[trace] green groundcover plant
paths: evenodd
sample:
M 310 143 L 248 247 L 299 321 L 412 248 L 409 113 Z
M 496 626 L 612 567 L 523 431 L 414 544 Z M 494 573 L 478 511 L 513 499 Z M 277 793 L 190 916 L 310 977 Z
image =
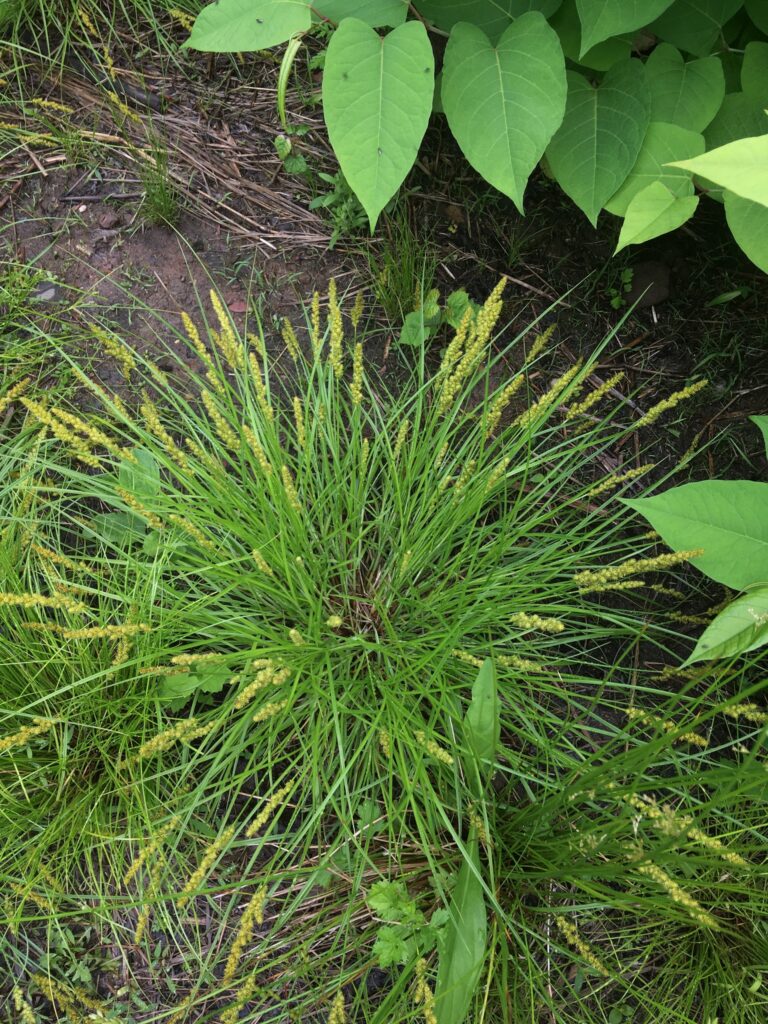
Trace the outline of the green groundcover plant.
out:
M 687 662 L 691 664 L 703 659 L 726 657 L 757 649 L 768 641 L 768 484 L 755 481 L 702 481 L 676 487 L 656 496 L 626 502 L 647 518 L 668 544 L 675 545 L 683 538 L 701 548 L 704 553 L 693 562 L 711 578 L 725 586 L 746 592 L 728 604 L 703 633 Z M 768 452 L 768 416 L 752 418 L 763 434 Z
M 694 215 L 701 192 L 724 203 L 728 224 L 738 244 L 759 267 L 768 272 L 768 6 L 761 0 L 424 0 L 219 0 L 202 9 L 186 45 L 204 51 L 260 50 L 288 42 L 277 90 L 283 112 L 289 71 L 305 34 L 332 32 L 324 61 L 322 96 L 328 135 L 345 177 L 368 214 L 371 229 L 413 165 L 433 110 L 442 113 L 469 163 L 495 188 L 511 198 L 522 213 L 526 182 L 539 163 L 595 226 L 601 210 L 623 219 L 616 251 L 676 229 Z M 437 78 L 435 45 L 443 62 Z
M 217 322 L 202 332 L 190 316 L 162 371 L 109 333 L 95 331 L 128 379 L 124 397 L 107 393 L 72 361 L 82 392 L 75 406 L 17 379 L 2 398 L 0 467 L 0 786 L 1 992 L 23 1020 L 224 1021 L 516 1022 L 542 1017 L 563 1023 L 723 1021 L 758 1024 L 766 1012 L 766 710 L 757 654 L 681 672 L 675 667 L 680 638 L 667 605 L 692 550 L 662 550 L 616 499 L 648 471 L 644 464 L 605 473 L 597 468 L 689 390 L 643 414 L 614 397 L 620 377 L 595 381 L 595 360 L 552 368 L 551 332 L 526 329 L 506 342 L 494 337 L 502 301 L 499 287 L 480 308 L 469 305 L 438 359 L 422 348 L 395 388 L 378 378 L 359 299 L 345 313 L 332 287 L 325 318 L 315 295 L 302 328 L 285 325 L 281 352 L 258 330 L 238 334 L 216 295 Z

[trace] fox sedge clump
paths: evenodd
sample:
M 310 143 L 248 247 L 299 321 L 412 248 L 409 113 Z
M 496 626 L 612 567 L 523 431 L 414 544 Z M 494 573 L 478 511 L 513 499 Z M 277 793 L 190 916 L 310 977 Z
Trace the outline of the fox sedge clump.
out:
M 19 836 L 35 829 L 34 857 L 49 862 L 73 847 L 93 869 L 79 888 L 99 898 L 99 928 L 132 958 L 168 934 L 186 964 L 206 964 L 200 979 L 186 976 L 167 1013 L 235 1020 L 286 985 L 287 1010 L 298 1018 L 442 1019 L 456 921 L 475 914 L 472 934 L 485 936 L 471 983 L 492 1016 L 532 1020 L 546 1008 L 567 1022 L 575 969 L 613 1007 L 644 977 L 638 1000 L 646 1016 L 664 1004 L 695 952 L 737 990 L 756 953 L 745 930 L 737 954 L 729 948 L 736 912 L 751 922 L 764 907 L 756 850 L 765 778 L 757 743 L 766 712 L 745 671 L 714 665 L 706 678 L 662 675 L 676 631 L 662 604 L 698 549 L 659 553 L 656 539 L 630 529 L 618 496 L 649 467 L 605 460 L 605 453 L 632 451 L 634 406 L 614 399 L 620 380 L 586 392 L 595 360 L 575 364 L 550 344 L 551 331 L 524 330 L 502 338 L 502 284 L 483 305 L 467 307 L 436 363 L 419 359 L 392 390 L 368 355 L 362 310 L 332 288 L 325 318 L 319 296 L 274 339 L 239 333 L 219 301 L 214 333 L 188 314 L 167 387 L 137 353 L 129 370 L 140 397 L 137 415 L 110 402 L 109 424 L 23 390 L 29 414 L 46 429 L 36 474 L 26 469 L 27 526 L 0 533 L 2 566 L 18 566 L 0 596 L 0 650 L 13 669 L 1 749 L 0 789 Z M 364 983 L 375 960 L 392 981 L 373 1009 Z M 470 715 L 475 687 L 490 658 L 495 690 Z M 31 899 L 9 888 L 19 929 L 31 929 Z M 395 887 L 373 916 L 363 894 L 381 880 Z M 19 843 L 5 870 L 17 886 L 30 867 Z M 27 942 L 0 939 L 20 978 Z M 59 904 L 37 868 L 24 890 Z M 22 498 L 0 489 L 6 523 Z M 50 517 L 33 512 L 40 490 L 52 504 Z M 557 363 L 545 381 L 533 365 L 543 357 Z M 40 485 L 48 478 L 67 480 L 65 491 Z

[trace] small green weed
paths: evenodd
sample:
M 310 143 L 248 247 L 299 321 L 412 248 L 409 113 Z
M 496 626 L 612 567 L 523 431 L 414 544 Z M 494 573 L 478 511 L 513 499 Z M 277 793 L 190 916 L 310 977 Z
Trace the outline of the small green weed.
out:
M 368 220 L 362 205 L 349 187 L 341 170 L 333 174 L 318 172 L 317 176 L 320 181 L 330 186 L 330 191 L 316 196 L 309 204 L 311 210 L 321 209 L 326 210 L 333 226 L 328 248 L 333 249 L 340 239 L 354 236 L 367 226 Z
M 377 247 L 366 246 L 364 254 L 368 261 L 378 304 L 393 325 L 404 321 L 408 314 L 421 305 L 423 300 L 432 290 L 437 268 L 437 256 L 433 246 L 414 229 L 407 211 L 403 204 L 399 204 L 384 220 L 381 240 Z
M 169 174 L 169 159 L 167 145 L 156 139 L 147 153 L 142 152 L 138 158 L 140 177 L 144 193 L 141 209 L 146 220 L 152 224 L 173 227 L 178 221 L 181 212 L 178 193 Z
M 622 308 L 626 305 L 626 295 L 631 291 L 634 277 L 634 270 L 630 267 L 625 267 L 619 272 L 617 280 L 607 287 L 606 293 L 612 308 L 618 310 Z

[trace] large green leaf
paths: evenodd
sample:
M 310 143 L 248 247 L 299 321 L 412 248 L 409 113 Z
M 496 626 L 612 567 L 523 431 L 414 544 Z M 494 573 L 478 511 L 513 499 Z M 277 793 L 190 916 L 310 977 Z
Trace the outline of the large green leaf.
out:
M 479 844 L 476 835 L 472 835 L 467 845 L 466 858 L 459 872 L 450 906 L 450 918 L 438 943 L 439 965 L 435 993 L 435 1011 L 439 1024 L 464 1024 L 477 987 L 484 960 L 487 935 L 487 921 L 483 887 L 480 876 Z
M 624 499 L 625 504 L 640 512 L 660 535 L 668 546 L 675 550 L 703 549 L 704 553 L 693 560 L 692 564 L 716 581 L 737 590 L 746 590 L 751 586 L 768 582 L 768 483 L 749 481 L 718 481 L 714 480 L 689 483 L 671 489 L 661 494 L 643 499 Z
M 662 40 L 673 44 L 683 51 L 699 56 L 706 56 L 711 50 L 720 33 L 722 27 L 742 6 L 744 0 L 675 0 L 675 3 L 650 25 L 650 29 Z
M 171 709 L 177 710 L 185 705 L 193 694 L 198 692 L 211 694 L 220 692 L 232 678 L 232 671 L 225 666 L 215 664 L 211 665 L 200 664 L 187 674 L 171 674 L 160 678 L 158 690 L 158 697 L 162 700 L 170 702 Z
M 725 211 L 727 222 L 736 242 L 750 260 L 764 272 L 768 274 L 768 208 L 762 205 L 740 197 L 731 192 L 726 191 L 724 195 Z
M 730 657 L 753 650 L 768 643 L 768 586 L 762 586 L 749 591 L 732 602 L 721 612 L 705 630 L 699 639 L 694 650 L 684 664 L 689 665 L 703 660 Z
M 196 19 L 189 38 L 182 46 L 206 52 L 241 52 L 265 49 L 285 42 L 298 33 L 306 31 L 311 27 L 311 15 L 307 0 L 217 0 L 204 8 Z
M 325 119 L 330 140 L 346 179 L 366 210 L 372 231 L 382 209 L 397 191 L 414 162 L 431 113 L 434 87 L 434 58 L 431 45 L 423 24 L 417 21 L 406 22 L 383 37 L 358 19 L 348 18 L 343 21 L 332 37 L 327 51 L 322 90 Z
M 757 103 L 763 106 L 768 106 L 768 43 L 759 41 L 752 41 L 745 48 L 741 73 L 741 83 L 743 92 L 750 97 Z
M 625 181 L 635 163 L 641 148 L 650 117 L 650 96 L 643 66 L 638 60 L 627 60 L 615 65 L 606 74 L 600 86 L 596 88 L 583 76 L 575 72 L 568 72 L 568 99 L 563 123 L 547 149 L 547 158 L 551 171 L 563 189 L 595 226 L 599 212 Z
M 616 63 L 629 58 L 633 45 L 633 36 L 629 34 L 618 35 L 598 44 L 585 53 L 581 52 L 582 27 L 575 0 L 563 0 L 562 4 L 549 22 L 558 34 L 566 58 L 588 69 L 600 71 L 606 71 Z
M 130 512 L 114 512 L 97 514 L 90 520 L 89 525 L 93 530 L 105 543 L 114 545 L 118 547 L 124 547 L 142 540 L 146 536 L 147 528 L 144 520 L 134 513 Z
M 608 211 L 621 216 L 625 215 L 630 203 L 637 194 L 655 182 L 660 182 L 676 197 L 692 196 L 694 189 L 690 174 L 681 168 L 666 166 L 672 161 L 695 156 L 704 152 L 705 145 L 703 136 L 674 124 L 653 121 L 648 127 L 640 153 L 627 179 L 618 191 L 604 206 Z
M 739 81 L 743 90 L 727 94 L 718 113 L 705 130 L 707 149 L 712 150 L 739 139 L 761 135 L 768 130 L 768 119 L 765 114 L 768 103 L 768 82 L 766 78 L 763 44 L 750 43 L 746 47 L 740 70 Z
M 751 422 L 755 423 L 762 433 L 766 450 L 766 454 L 768 457 L 768 415 L 763 415 L 759 416 L 754 416 L 750 417 Z
M 759 28 L 766 34 L 768 34 L 768 4 L 763 0 L 746 0 L 746 10 L 755 25 Z
M 500 737 L 499 705 L 494 665 L 490 658 L 485 660 L 479 671 L 472 689 L 472 698 L 464 719 L 463 727 L 464 737 L 470 752 L 469 763 L 464 766 L 468 776 L 475 784 L 475 795 L 479 800 L 482 796 L 482 789 L 492 769 Z
M 696 210 L 699 200 L 696 195 L 676 196 L 661 181 L 656 181 L 639 191 L 629 203 L 615 252 L 618 252 L 630 244 L 639 244 L 676 229 L 688 220 Z
M 749 95 L 743 92 L 726 94 L 719 111 L 704 133 L 708 150 L 714 150 L 738 139 L 762 135 L 768 128 L 768 121 L 763 104 L 758 103 Z
M 437 27 L 447 32 L 460 22 L 467 22 L 481 29 L 495 41 L 517 17 L 530 11 L 537 11 L 549 18 L 558 8 L 563 0 L 418 0 L 414 5 L 421 14 Z
M 753 202 L 768 206 L 768 134 L 756 137 L 740 139 L 691 159 L 673 162 L 672 166 L 681 167 L 712 181 L 719 186 Z
M 696 132 L 703 131 L 720 109 L 725 93 L 725 77 L 720 59 L 716 56 L 685 62 L 681 52 L 670 44 L 662 43 L 655 48 L 646 61 L 646 72 L 652 100 L 651 115 L 653 121 L 668 122 Z
M 575 0 L 582 27 L 581 50 L 582 55 L 599 43 L 611 37 L 636 30 L 648 24 L 670 6 L 673 0 Z
M 151 452 L 145 449 L 135 448 L 131 450 L 136 462 L 123 461 L 120 465 L 118 476 L 119 483 L 121 487 L 137 497 L 144 498 L 152 498 L 158 495 L 161 489 L 160 467 Z
M 311 0 L 310 4 L 314 21 L 325 18 L 337 23 L 347 17 L 354 17 L 373 27 L 396 27 L 406 20 L 410 0 Z
M 442 91 L 443 106 L 451 129 L 470 164 L 497 189 L 510 197 L 522 212 L 523 194 L 527 180 L 562 120 L 566 101 L 566 84 L 564 60 L 557 36 L 540 13 L 532 12 L 519 17 L 504 33 L 495 49 L 482 31 L 473 25 L 462 23 L 454 27 L 445 52 Z

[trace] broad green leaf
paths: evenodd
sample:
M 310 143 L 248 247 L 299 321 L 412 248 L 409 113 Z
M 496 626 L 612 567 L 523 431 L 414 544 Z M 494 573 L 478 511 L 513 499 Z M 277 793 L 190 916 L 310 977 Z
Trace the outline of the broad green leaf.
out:
M 757 103 L 763 107 L 768 106 L 768 42 L 752 41 L 745 47 L 741 75 L 741 83 L 743 92 Z
M 739 139 L 758 136 L 764 133 L 768 128 L 768 117 L 765 110 L 744 93 L 726 94 L 721 110 L 705 132 L 705 140 L 709 151 L 714 150 Z M 720 202 L 724 200 L 724 191 L 708 179 L 696 176 L 695 181 L 697 187 L 707 192 L 713 198 Z
M 402 329 L 398 338 L 398 344 L 418 348 L 422 346 L 434 331 L 425 321 L 421 311 L 412 311 L 405 315 Z
M 704 133 L 708 151 L 714 150 L 736 140 L 762 135 L 768 128 L 768 119 L 762 105 L 755 102 L 753 98 L 742 91 L 726 95 L 719 111 Z M 704 190 L 710 190 L 715 198 L 722 195 L 722 191 L 711 182 L 704 179 L 697 179 L 697 185 Z
M 722 27 L 742 6 L 744 0 L 677 0 L 659 17 L 651 23 L 650 30 L 662 40 L 673 44 L 683 51 L 702 57 L 708 55 L 720 33 Z
M 204 8 L 196 19 L 189 38 L 182 46 L 205 52 L 245 52 L 269 48 L 283 43 L 298 33 L 306 31 L 311 27 L 311 15 L 307 0 L 217 0 Z
M 582 27 L 581 54 L 584 54 L 597 44 L 611 37 L 636 30 L 646 25 L 668 8 L 674 0 L 575 0 Z
M 528 178 L 562 120 L 567 97 L 564 60 L 557 36 L 540 13 L 532 12 L 521 16 L 504 33 L 495 49 L 484 32 L 472 25 L 463 23 L 454 27 L 445 52 L 442 91 L 443 106 L 451 129 L 469 163 L 496 188 L 511 198 L 522 213 L 523 194 Z
M 606 71 L 616 63 L 630 57 L 633 45 L 633 34 L 619 35 L 598 44 L 585 53 L 581 53 L 582 28 L 575 0 L 565 0 L 550 21 L 551 25 L 558 34 L 565 57 L 570 60 L 588 69 L 600 71 Z
M 756 137 L 740 139 L 691 159 L 673 162 L 672 166 L 681 167 L 705 178 L 745 199 L 768 206 L 768 134 Z
M 193 694 L 200 692 L 207 694 L 219 693 L 232 677 L 232 671 L 223 665 L 198 665 L 194 670 L 186 674 L 173 674 L 163 677 L 160 682 L 158 693 L 159 699 L 168 700 L 172 709 L 176 710 L 185 705 Z
M 687 666 L 703 660 L 731 657 L 754 650 L 768 643 L 768 586 L 762 586 L 749 591 L 734 600 L 719 614 L 705 630 L 699 639 L 694 650 L 683 665 Z
M 736 590 L 746 590 L 751 586 L 768 582 L 768 483 L 749 481 L 721 481 L 714 480 L 689 483 L 672 488 L 661 494 L 643 499 L 623 499 L 626 504 L 642 514 L 672 550 L 703 549 L 704 553 L 691 561 L 693 565 L 716 581 Z
M 214 664 L 210 665 L 200 664 L 195 669 L 194 675 L 196 676 L 198 688 L 205 693 L 217 693 L 221 691 L 225 685 L 231 681 L 233 676 L 232 670 L 226 666 L 218 664 Z
M 127 546 L 144 538 L 147 528 L 143 520 L 137 515 L 131 512 L 113 512 L 95 515 L 90 521 L 90 526 L 104 542 L 121 547 Z
M 477 987 L 485 956 L 487 933 L 487 923 L 484 893 L 480 875 L 479 841 L 473 834 L 467 845 L 467 857 L 460 869 L 450 906 L 450 921 L 446 924 L 439 943 L 439 963 L 435 994 L 435 1008 L 437 1020 L 442 1024 L 464 1024 Z
M 434 85 L 434 58 L 431 45 L 423 24 L 417 21 L 406 22 L 383 37 L 358 19 L 348 18 L 343 21 L 332 37 L 327 52 L 322 90 L 325 119 L 331 143 L 345 178 L 367 212 L 372 232 L 380 212 L 397 191 L 414 162 L 431 113 Z
M 680 51 L 670 44 L 662 43 L 655 48 L 648 58 L 645 65 L 648 83 L 651 93 L 651 121 L 666 122 L 700 133 L 714 118 L 721 106 L 725 93 L 725 77 L 720 59 L 716 56 L 685 62 Z
M 625 216 L 630 203 L 638 193 L 654 182 L 660 182 L 676 197 L 691 196 L 694 191 L 691 175 L 684 170 L 667 165 L 672 161 L 695 156 L 704 152 L 705 144 L 703 136 L 674 124 L 653 121 L 648 127 L 640 153 L 627 179 L 618 191 L 604 206 L 608 211 L 620 216 Z
M 643 65 L 638 60 L 627 60 L 615 65 L 606 74 L 597 89 L 583 76 L 575 72 L 568 72 L 568 100 L 563 123 L 547 149 L 547 159 L 551 170 L 559 184 L 595 226 L 601 209 L 625 181 L 636 161 L 648 126 L 650 114 L 650 98 Z
M 146 533 L 142 547 L 143 553 L 149 557 L 154 558 L 164 546 L 164 539 L 160 531 L 155 530 Z
M 726 220 L 736 242 L 749 259 L 764 272 L 768 274 L 768 208 L 726 191 L 724 197 Z
M 186 701 L 197 689 L 197 680 L 195 675 L 191 673 L 184 674 L 178 673 L 162 677 L 159 684 L 158 695 L 160 699 L 175 702 L 174 707 L 181 707 Z
M 530 11 L 538 11 L 548 18 L 559 8 L 561 0 L 418 0 L 414 5 L 420 14 L 437 27 L 447 32 L 460 22 L 467 22 L 483 30 L 491 39 L 496 40 L 516 18 Z
M 768 415 L 763 415 L 761 416 L 754 416 L 750 417 L 751 422 L 755 423 L 761 431 L 764 439 L 766 450 L 766 454 L 768 457 Z
M 310 4 L 314 21 L 324 18 L 337 23 L 347 17 L 354 17 L 373 27 L 396 27 L 406 20 L 410 0 L 311 0 Z
M 766 34 L 768 35 L 768 4 L 763 0 L 746 0 L 746 10 L 754 24 Z
M 431 289 L 423 298 L 420 308 L 409 313 L 405 316 L 402 330 L 398 339 L 398 344 L 418 347 L 434 335 L 441 322 L 442 314 L 439 303 L 440 293 L 438 289 Z
M 661 181 L 656 181 L 644 188 L 634 196 L 628 206 L 616 249 L 616 253 L 630 244 L 639 244 L 678 228 L 690 218 L 695 211 L 699 201 L 698 196 L 675 196 Z
M 159 466 L 151 453 L 144 449 L 134 448 L 133 453 L 137 460 L 136 464 L 125 460 L 121 463 L 118 477 L 120 486 L 137 497 L 148 498 L 157 496 L 160 492 L 161 487 Z
M 464 766 L 468 776 L 473 779 L 477 776 L 477 797 L 481 798 L 483 785 L 492 769 L 500 737 L 500 728 L 499 705 L 494 664 L 489 657 L 483 662 L 472 688 L 472 697 L 464 719 L 463 728 L 465 741 L 471 753 L 470 763 Z

